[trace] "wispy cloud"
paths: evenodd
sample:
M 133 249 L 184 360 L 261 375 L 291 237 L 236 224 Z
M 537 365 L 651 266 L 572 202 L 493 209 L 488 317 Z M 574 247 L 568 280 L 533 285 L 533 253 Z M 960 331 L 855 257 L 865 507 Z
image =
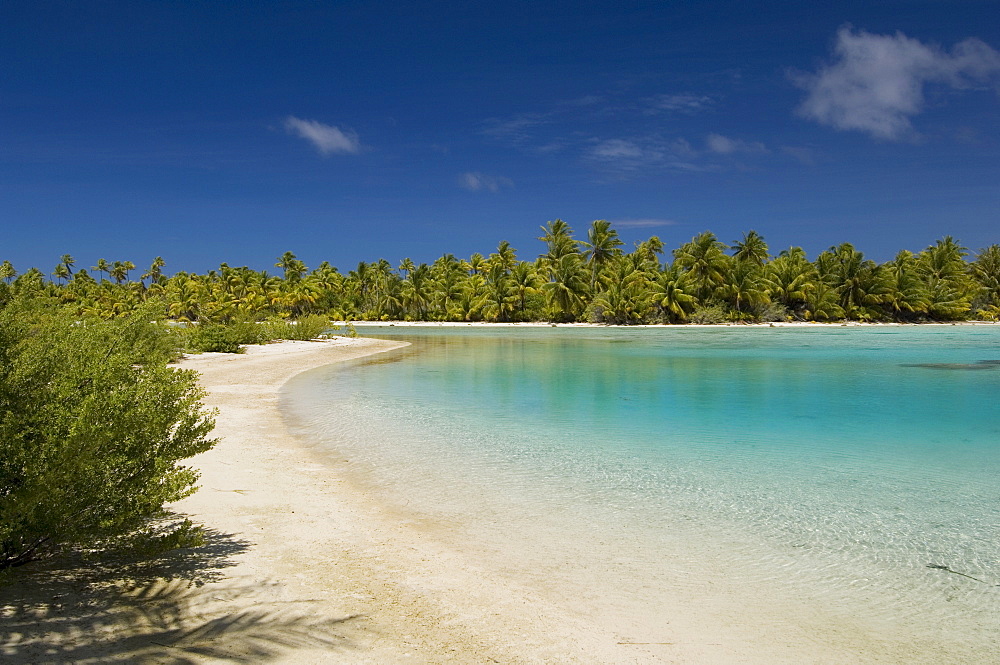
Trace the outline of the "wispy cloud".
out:
M 764 153 L 768 152 L 764 144 L 760 142 L 750 142 L 739 139 L 733 139 L 719 134 L 711 133 L 706 140 L 706 146 L 710 152 L 718 154 L 749 153 Z
M 361 143 L 356 133 L 317 121 L 301 119 L 293 116 L 287 116 L 284 124 L 286 131 L 310 142 L 321 154 L 326 155 L 335 153 L 350 154 L 358 154 L 361 149 Z
M 617 178 L 624 178 L 640 172 L 667 167 L 671 168 L 669 163 L 678 160 L 670 151 L 666 143 L 656 138 L 617 139 L 591 139 L 592 145 L 584 152 L 585 159 L 604 172 L 613 175 Z
M 689 115 L 711 111 L 715 101 L 707 95 L 684 92 L 626 99 L 627 92 L 611 93 L 601 96 L 590 96 L 555 104 L 540 111 L 520 114 L 503 119 L 491 119 L 485 123 L 483 134 L 508 146 L 539 155 L 561 154 L 579 161 L 602 175 L 618 180 L 659 172 L 715 172 L 738 165 L 733 157 L 766 154 L 770 152 L 763 143 L 713 134 L 705 142 L 699 139 L 697 148 L 683 136 L 672 135 L 661 120 L 666 114 Z M 616 133 L 608 135 L 609 127 Z
M 667 139 L 657 136 L 639 138 L 623 139 L 592 139 L 590 147 L 585 154 L 587 159 L 604 171 L 616 174 L 620 178 L 644 171 L 657 170 L 696 172 L 716 171 L 720 168 L 716 164 L 706 163 L 702 155 L 683 138 Z
M 816 164 L 816 160 L 811 149 L 806 147 L 796 146 L 782 146 L 780 149 L 782 153 L 786 154 L 804 165 L 813 166 Z
M 648 218 L 640 219 L 624 219 L 612 221 L 613 226 L 621 228 L 651 228 L 675 225 L 677 222 L 668 219 Z
M 522 144 L 530 139 L 535 128 L 548 123 L 551 114 L 535 113 L 526 113 L 505 119 L 491 119 L 486 122 L 485 134 L 495 139 L 516 144 Z
M 792 73 L 792 80 L 809 94 L 796 111 L 802 116 L 841 130 L 858 130 L 880 139 L 900 140 L 912 135 L 913 131 L 910 119 L 924 108 L 924 85 L 934 83 L 961 89 L 984 83 L 997 84 L 1000 79 L 1000 53 L 978 39 L 971 38 L 958 43 L 948 53 L 935 45 L 926 45 L 899 32 L 894 35 L 876 35 L 844 25 L 838 32 L 834 50 L 835 60 L 814 74 Z
M 601 141 L 592 149 L 591 154 L 596 157 L 610 160 L 650 158 L 656 159 L 660 156 L 659 152 L 654 150 L 641 148 L 635 143 L 631 141 L 620 139 L 611 139 Z
M 709 96 L 690 94 L 664 94 L 656 97 L 651 100 L 650 107 L 652 111 L 665 111 L 689 114 L 700 112 L 709 108 L 712 104 L 712 100 Z
M 500 176 L 492 176 L 477 172 L 465 172 L 459 178 L 459 185 L 470 191 L 487 191 L 495 193 L 499 192 L 503 187 L 512 187 L 514 183 L 511 179 Z

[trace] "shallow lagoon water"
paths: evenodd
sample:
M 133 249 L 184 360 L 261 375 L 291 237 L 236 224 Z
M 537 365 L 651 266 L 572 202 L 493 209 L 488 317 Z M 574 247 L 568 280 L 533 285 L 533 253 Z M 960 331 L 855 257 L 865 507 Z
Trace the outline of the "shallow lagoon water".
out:
M 984 326 L 797 328 L 372 328 L 363 335 L 412 341 L 411 347 L 360 361 L 320 368 L 294 378 L 283 393 L 283 410 L 305 438 L 342 458 L 386 502 L 491 569 L 505 572 L 541 591 L 573 589 L 580 615 L 644 639 L 670 621 L 671 608 L 724 586 L 754 590 L 762 605 L 774 598 L 793 598 L 836 619 L 873 627 L 886 643 L 926 643 L 927 661 L 977 658 L 998 648 L 1000 618 L 1000 328 Z

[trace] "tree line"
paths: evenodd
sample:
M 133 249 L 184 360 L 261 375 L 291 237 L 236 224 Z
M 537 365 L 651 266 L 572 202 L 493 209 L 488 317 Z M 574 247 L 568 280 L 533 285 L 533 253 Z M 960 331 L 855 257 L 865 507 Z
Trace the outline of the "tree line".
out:
M 606 219 L 592 222 L 584 240 L 576 239 L 568 223 L 557 219 L 541 227 L 545 252 L 527 262 L 505 240 L 489 255 L 476 253 L 466 259 L 446 253 L 428 265 L 405 258 L 395 267 L 385 259 L 361 263 L 345 274 L 326 262 L 311 270 L 290 251 L 277 258 L 278 274 L 224 264 L 203 274 L 180 272 L 168 276 L 160 256 L 141 274 L 132 262 L 99 260 L 91 269 L 77 268 L 72 257 L 65 254 L 49 275 L 34 267 L 20 274 L 8 260 L 0 264 L 0 296 L 18 294 L 55 301 L 83 316 L 114 319 L 153 302 L 166 320 L 215 324 L 268 319 L 293 319 L 313 315 L 342 320 L 480 321 L 499 322 L 542 321 L 622 324 L 848 320 L 913 322 L 1000 318 L 1000 244 L 987 247 L 973 255 L 949 235 L 918 253 L 902 250 L 890 261 L 877 264 L 848 242 L 828 248 L 811 260 L 800 246 L 772 253 L 763 236 L 751 230 L 728 246 L 711 232 L 703 232 L 667 254 L 663 242 L 655 235 L 626 252 L 617 231 Z

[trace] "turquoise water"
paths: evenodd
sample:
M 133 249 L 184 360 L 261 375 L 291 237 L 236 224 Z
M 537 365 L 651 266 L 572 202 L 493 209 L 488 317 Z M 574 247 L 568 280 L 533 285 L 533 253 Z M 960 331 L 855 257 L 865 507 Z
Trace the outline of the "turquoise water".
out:
M 488 564 L 541 588 L 573 588 L 597 609 L 633 625 L 655 625 L 658 606 L 712 578 L 818 605 L 833 616 L 878 627 L 888 641 L 928 640 L 928 654 L 943 643 L 955 658 L 997 646 L 1000 601 L 1000 327 L 913 327 L 734 328 L 376 328 L 361 334 L 412 342 L 406 349 L 308 372 L 289 382 L 283 408 L 304 435 L 344 459 L 387 503 L 445 527 L 443 536 Z

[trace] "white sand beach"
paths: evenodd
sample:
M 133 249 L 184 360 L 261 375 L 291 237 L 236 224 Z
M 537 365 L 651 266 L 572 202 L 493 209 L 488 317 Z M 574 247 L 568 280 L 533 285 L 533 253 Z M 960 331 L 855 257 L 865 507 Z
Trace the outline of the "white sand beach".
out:
M 250 347 L 241 355 L 206 354 L 185 358 L 180 366 L 198 371 L 208 392 L 207 405 L 218 410 L 216 433 L 220 444 L 192 461 L 201 472 L 200 491 L 172 508 L 210 529 L 210 540 L 201 559 L 209 571 L 191 565 L 178 575 L 168 561 L 130 587 L 120 581 L 80 583 L 55 574 L 33 590 L 16 587 L 8 593 L 20 595 L 20 613 L 7 610 L 8 637 L 0 640 L 0 654 L 11 663 L 79 662 L 476 663 L 896 663 L 924 661 L 886 645 L 855 625 L 829 625 L 818 607 L 787 605 L 771 614 L 766 593 L 751 602 L 755 591 L 709 579 L 676 591 L 676 614 L 657 636 L 639 638 L 613 623 L 599 625 L 568 589 L 564 598 L 479 566 L 434 535 L 439 526 L 389 512 L 369 490 L 352 481 L 347 461 L 311 449 L 289 432 L 278 408 L 278 390 L 291 377 L 312 367 L 398 349 L 404 342 L 337 338 L 327 341 L 281 343 Z M 713 594 L 711 602 L 694 611 L 684 603 L 693 594 Z M 794 624 L 774 619 L 799 614 Z

